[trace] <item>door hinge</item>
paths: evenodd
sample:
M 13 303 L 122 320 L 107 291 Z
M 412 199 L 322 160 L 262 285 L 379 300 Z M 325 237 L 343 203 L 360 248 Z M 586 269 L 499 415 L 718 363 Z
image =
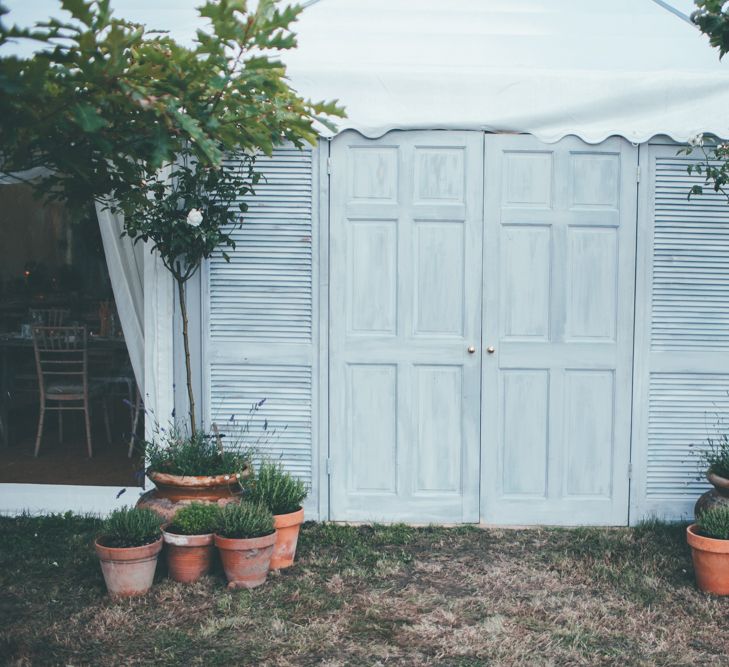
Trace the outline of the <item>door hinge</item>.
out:
M 331 157 L 328 157 L 327 160 L 327 174 L 331 174 L 332 172 L 332 167 L 333 161 Z
M 326 471 L 327 475 L 331 475 L 332 473 L 332 463 L 330 458 L 326 458 Z
M 641 168 L 639 164 L 636 168 L 636 182 L 639 183 L 640 183 L 641 175 Z

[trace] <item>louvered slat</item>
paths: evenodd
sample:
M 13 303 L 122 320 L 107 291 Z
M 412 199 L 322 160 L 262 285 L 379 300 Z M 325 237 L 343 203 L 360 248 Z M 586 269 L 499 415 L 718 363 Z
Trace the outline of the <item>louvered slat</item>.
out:
M 272 340 L 311 341 L 312 295 L 312 155 L 311 150 L 277 149 L 271 157 L 259 157 L 256 162 L 256 170 L 262 174 L 261 182 L 256 186 L 255 195 L 246 199 L 249 208 L 244 217 L 244 224 L 232 234 L 237 246 L 228 264 L 220 255 L 209 261 L 209 322 L 211 339 L 261 341 Z
M 255 447 L 260 455 L 282 463 L 286 469 L 311 486 L 313 473 L 312 436 L 312 366 L 314 335 L 313 327 L 312 216 L 313 163 L 311 150 L 280 148 L 270 157 L 257 158 L 256 168 L 263 176 L 253 195 L 245 199 L 248 206 L 242 227 L 233 233 L 237 248 L 229 252 L 229 263 L 219 256 L 209 261 L 207 274 L 208 312 L 207 350 L 208 415 L 227 435 L 226 442 L 231 444 L 239 437 L 244 423 L 249 422 L 244 445 Z M 286 364 L 281 364 L 279 352 L 282 347 L 286 348 Z M 248 359 L 252 345 L 258 351 L 255 360 Z M 251 406 L 264 401 L 251 417 Z M 315 503 L 315 489 L 309 500 Z
M 648 437 L 647 494 L 649 498 L 665 498 L 694 501 L 707 487 L 701 469 L 701 460 L 697 453 L 704 447 L 708 436 L 716 437 L 721 430 L 726 428 L 729 411 L 729 374 L 718 374 L 653 373 L 650 379 L 650 395 Z
M 715 373 L 693 372 L 682 363 L 682 352 L 701 353 L 709 361 L 723 358 L 729 348 L 729 207 L 724 196 L 710 191 L 688 200 L 688 193 L 692 185 L 702 183 L 702 178 L 687 173 L 689 158 L 665 155 L 656 155 L 655 170 L 651 334 L 651 349 L 656 352 L 670 352 L 677 365 L 676 369 L 651 370 L 649 377 L 646 490 L 646 499 L 667 503 L 685 503 L 688 508 L 706 488 L 699 452 L 704 448 L 708 437 L 716 437 L 725 426 L 729 413 L 729 373 L 717 363 Z
M 227 442 L 236 441 L 240 436 L 244 423 L 249 422 L 248 431 L 243 440 L 243 446 L 254 446 L 262 456 L 281 462 L 290 472 L 311 485 L 311 394 L 312 388 L 311 367 L 284 365 L 214 364 L 210 367 L 211 397 L 214 412 L 212 418 L 226 435 Z M 264 399 L 264 403 L 251 415 L 252 406 Z
M 691 186 L 702 182 L 700 177 L 687 174 L 688 159 L 676 156 L 656 158 L 652 303 L 652 328 L 651 345 L 654 350 L 683 350 L 712 351 L 729 349 L 729 218 L 726 197 L 710 191 L 688 202 L 687 195 Z

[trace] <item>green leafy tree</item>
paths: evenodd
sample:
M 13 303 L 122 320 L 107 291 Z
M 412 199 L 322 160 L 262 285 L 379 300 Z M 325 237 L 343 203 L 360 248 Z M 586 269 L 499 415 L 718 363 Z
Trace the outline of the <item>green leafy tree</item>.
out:
M 208 163 L 194 163 L 190 151 L 184 150 L 168 168 L 156 172 L 129 188 L 115 201 L 108 205 L 124 214 L 124 232 L 136 241 L 149 241 L 176 282 L 181 317 L 192 442 L 195 442 L 197 421 L 193 388 L 185 285 L 195 274 L 204 260 L 219 251 L 229 261 L 226 250 L 235 248 L 232 232 L 242 224 L 247 205 L 240 198 L 252 193 L 259 176 L 254 171 L 254 158 L 243 154 L 234 160 L 223 162 L 220 166 Z
M 721 59 L 729 50 L 729 10 L 726 0 L 695 0 L 696 9 L 691 16 L 692 21 L 698 26 L 701 31 L 709 37 L 711 45 L 719 49 Z
M 705 187 L 721 194 L 729 200 L 729 143 L 710 135 L 699 134 L 690 138 L 687 147 L 680 150 L 679 154 L 689 155 L 699 153 L 700 161 L 687 167 L 689 174 L 697 174 L 704 178 L 704 185 L 694 185 L 689 192 L 689 196 L 703 193 Z M 719 50 L 719 56 L 721 60 L 729 50 L 729 3 L 725 0 L 696 0 L 696 9 L 691 16 L 692 20 L 709 39 L 710 43 Z
M 9 27 L 2 21 L 9 11 L 0 3 L 0 48 L 13 41 L 34 41 L 41 49 L 30 59 L 0 54 L 0 170 L 7 173 L 43 166 L 53 173 L 35 185 L 45 194 L 86 205 L 91 197 L 99 199 L 113 192 L 118 197 L 185 151 L 200 164 L 221 165 L 224 155 L 244 151 L 270 153 L 275 145 L 288 140 L 299 146 L 316 140 L 315 120 L 329 126 L 328 118 L 343 114 L 334 102 L 313 103 L 300 97 L 288 84 L 285 67 L 274 55 L 297 46 L 291 26 L 302 11 L 300 7 L 279 7 L 275 0 L 262 0 L 249 12 L 246 0 L 208 0 L 197 11 L 211 24 L 208 31 L 199 30 L 193 46 L 182 46 L 168 35 L 113 16 L 109 0 L 60 0 L 60 4 L 73 18 L 67 23 L 53 18 L 29 28 Z
M 317 140 L 316 122 L 331 127 L 330 119 L 344 114 L 335 102 L 314 102 L 301 98 L 286 79 L 286 70 L 276 55 L 297 45 L 292 26 L 302 10 L 299 6 L 280 6 L 276 0 L 260 0 L 252 11 L 245 0 L 208 0 L 197 10 L 209 22 L 209 29 L 198 31 L 193 46 L 182 46 L 167 34 L 113 16 L 110 0 L 60 0 L 61 7 L 71 14 L 71 21 L 49 20 L 25 29 L 3 23 L 8 10 L 0 4 L 0 48 L 14 41 L 30 40 L 41 47 L 31 58 L 0 54 L 0 172 L 15 173 L 38 167 L 48 168 L 47 174 L 29 184 L 44 197 L 64 200 L 71 206 L 87 206 L 92 198 L 124 214 L 125 232 L 135 240 L 149 241 L 177 282 L 183 324 L 191 429 L 195 433 L 196 421 L 190 367 L 185 286 L 204 260 L 222 247 L 234 248 L 231 233 L 245 211 L 240 196 L 252 193 L 256 180 L 253 156 L 259 153 L 270 154 L 275 146 L 288 141 L 299 147 Z M 237 168 L 224 158 L 243 156 Z

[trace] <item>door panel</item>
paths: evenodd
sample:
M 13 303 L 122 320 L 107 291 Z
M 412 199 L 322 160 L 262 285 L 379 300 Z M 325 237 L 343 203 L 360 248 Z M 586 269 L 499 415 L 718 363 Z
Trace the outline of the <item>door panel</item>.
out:
M 435 132 L 393 132 L 375 141 L 349 131 L 337 137 L 332 144 L 330 240 L 330 396 L 331 518 L 341 520 L 479 521 L 480 340 L 481 332 L 483 141 L 482 133 Z
M 490 523 L 621 524 L 627 523 L 633 314 L 637 151 L 622 139 L 611 139 L 592 147 L 573 137 L 548 146 L 529 136 L 491 135 L 486 137 L 483 343 L 495 351 L 483 356 L 482 425 L 482 519 Z

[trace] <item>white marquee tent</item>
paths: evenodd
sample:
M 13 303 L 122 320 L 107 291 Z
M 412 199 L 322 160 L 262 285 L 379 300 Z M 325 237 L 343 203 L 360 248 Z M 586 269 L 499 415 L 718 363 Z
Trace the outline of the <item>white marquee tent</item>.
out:
M 681 142 L 700 131 L 729 135 L 728 63 L 721 63 L 705 37 L 685 19 L 692 9 L 691 0 L 674 0 L 668 3 L 645 0 L 372 0 L 317 0 L 310 2 L 298 24 L 299 48 L 285 57 L 295 88 L 313 99 L 341 99 L 349 114 L 339 129 L 351 128 L 373 138 L 393 129 L 451 129 L 530 133 L 548 143 L 571 134 L 593 144 L 615 134 L 639 143 L 661 133 Z M 201 21 L 195 12 L 196 0 L 117 0 L 113 5 L 119 15 L 167 31 L 182 41 L 190 42 Z M 53 0 L 9 0 L 9 20 L 23 25 L 59 13 Z
M 293 86 L 312 99 L 338 98 L 349 112 L 336 134 L 304 153 L 284 148 L 259 163 L 268 180 L 257 194 L 230 265 L 212 260 L 192 287 L 198 389 L 206 421 L 244 412 L 251 401 L 265 397 L 270 423 L 289 427 L 271 449 L 312 487 L 308 516 L 352 520 L 481 521 L 497 523 L 628 523 L 648 515 L 685 516 L 701 489 L 686 452 L 710 432 L 715 415 L 728 414 L 729 284 L 729 219 L 720 196 L 688 203 L 687 160 L 676 156 L 677 144 L 702 131 L 729 138 L 729 68 L 687 18 L 690 0 L 453 0 L 313 0 L 298 25 L 299 48 L 285 56 Z M 126 284 L 140 272 L 115 270 L 129 256 L 108 233 L 104 236 L 120 308 L 138 323 L 124 328 L 128 343 L 144 361 L 145 393 L 160 415 L 185 404 L 165 390 L 181 367 L 170 329 L 174 304 L 169 283 L 148 256 L 144 261 L 144 307 L 138 303 L 139 290 Z M 116 0 L 118 13 L 189 41 L 197 25 L 193 0 Z M 27 3 L 9 0 L 10 19 L 22 24 L 52 14 L 50 0 Z

